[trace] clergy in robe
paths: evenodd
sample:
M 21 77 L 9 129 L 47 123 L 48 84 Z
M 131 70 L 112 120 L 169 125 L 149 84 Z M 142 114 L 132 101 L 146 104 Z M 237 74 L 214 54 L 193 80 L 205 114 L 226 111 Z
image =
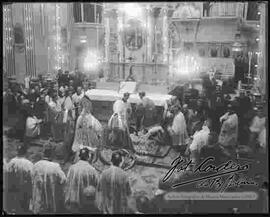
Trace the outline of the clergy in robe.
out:
M 115 147 L 116 146 L 120 147 L 125 148 L 133 149 L 132 144 L 132 143 L 129 132 L 129 122 L 131 115 L 132 108 L 131 107 L 130 103 L 128 102 L 129 94 L 130 93 L 125 93 L 122 99 L 120 99 L 115 102 L 113 106 L 113 114 L 109 120 L 108 124 L 109 132 L 109 144 Z
M 8 211 L 13 213 L 20 214 L 25 214 L 30 213 L 29 209 L 29 205 L 31 197 L 32 191 L 32 181 L 33 163 L 25 158 L 26 150 L 24 147 L 19 145 L 17 149 L 17 156 L 10 161 L 7 165 L 7 174 L 7 179 L 8 199 L 7 201 Z
M 70 167 L 67 176 L 67 181 L 65 193 L 65 205 L 68 210 L 73 213 L 80 213 L 82 208 L 83 202 L 83 195 L 84 189 L 88 187 L 89 186 L 93 186 L 96 188 L 98 181 L 98 174 L 94 167 L 89 163 L 89 162 L 93 156 L 93 153 L 91 157 L 90 152 L 88 148 L 82 148 L 80 151 L 79 156 L 80 160 L 76 163 Z
M 84 93 L 83 91 L 82 93 L 82 87 L 80 86 L 78 86 L 75 93 L 72 96 L 72 100 L 75 107 L 75 111 L 76 119 L 80 114 L 80 112 L 79 108 L 78 108 L 81 101 L 85 94 Z
M 255 109 L 256 113 L 254 117 L 251 122 L 249 129 L 249 143 L 248 143 L 251 147 L 255 147 L 256 143 L 258 143 L 258 140 L 260 135 L 265 127 L 266 119 L 263 114 L 262 109 L 263 108 L 256 108 L 255 106 L 254 111 Z
M 208 120 L 207 119 L 203 125 L 200 130 L 198 130 L 194 133 L 192 142 L 189 147 L 190 153 L 190 154 L 192 161 L 197 163 L 199 159 L 199 155 L 202 148 L 207 145 L 208 138 L 209 132 L 210 134 L 209 124 L 210 126 L 210 121 Z
M 88 146 L 94 148 L 100 148 L 102 144 L 102 139 L 103 129 L 101 123 L 91 114 L 91 110 L 92 106 L 90 99 L 86 96 L 84 96 L 81 102 L 82 111 L 80 115 L 77 120 L 76 125 L 74 141 L 72 147 L 72 151 L 76 153 L 77 157 L 75 158 L 78 159 L 78 157 L 79 151 L 81 146 Z
M 63 121 L 65 125 L 64 138 L 65 157 L 65 162 L 67 162 L 71 156 L 72 154 L 72 146 L 74 138 L 75 130 L 75 120 L 76 122 L 75 110 L 74 105 L 72 99 L 72 91 L 73 90 L 69 89 L 68 94 L 65 101 L 64 106 L 65 111 L 64 116 L 64 121 Z
M 144 111 L 143 120 L 142 125 L 143 123 L 143 127 L 148 127 L 154 124 L 156 113 L 156 109 L 154 101 L 147 97 L 146 96 L 145 92 L 140 92 L 139 94 L 141 101 L 143 105 Z
M 186 125 L 185 118 L 178 105 L 174 105 L 172 109 L 174 116 L 173 122 L 171 126 L 168 129 L 169 132 L 172 138 L 173 144 L 175 146 L 180 146 L 185 145 L 185 141 L 188 137 Z
M 115 101 L 114 105 L 113 106 L 113 111 L 114 113 L 118 113 L 121 117 L 121 119 L 125 122 L 123 123 L 129 127 L 130 118 L 131 118 L 132 109 L 131 105 L 128 101 L 130 94 L 128 93 L 124 93 L 123 98 Z
M 34 164 L 33 173 L 33 183 L 32 194 L 31 209 L 34 214 L 50 214 L 61 213 L 65 210 L 63 208 L 64 206 L 64 186 L 66 181 L 66 177 L 59 164 L 52 161 L 52 157 L 54 149 L 50 143 L 44 145 L 43 159 Z
M 97 204 L 100 211 L 104 214 L 124 214 L 128 213 L 129 208 L 128 207 L 128 201 L 130 198 L 132 192 L 131 191 L 128 174 L 124 170 L 120 168 L 122 162 L 122 158 L 121 154 L 117 152 L 113 152 L 111 160 L 112 164 L 109 168 L 104 170 L 101 175 L 98 186 L 97 193 Z
M 52 134 L 55 141 L 58 142 L 63 140 L 64 136 L 64 129 L 63 120 L 64 116 L 63 105 L 64 100 L 63 97 L 57 95 L 57 93 L 54 93 L 52 99 L 49 103 L 49 118 L 51 125 L 51 134 Z
M 219 142 L 220 144 L 234 155 L 235 153 L 235 149 L 237 145 L 238 139 L 238 117 L 236 113 L 235 113 L 231 104 L 229 104 L 227 110 L 227 111 L 220 119 L 220 121 L 222 124 L 221 130 L 219 136 Z

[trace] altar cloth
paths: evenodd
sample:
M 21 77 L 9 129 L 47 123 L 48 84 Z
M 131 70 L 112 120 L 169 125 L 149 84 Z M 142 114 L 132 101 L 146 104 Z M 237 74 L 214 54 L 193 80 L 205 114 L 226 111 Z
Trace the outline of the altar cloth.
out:
M 119 92 L 113 90 L 97 89 L 90 89 L 92 90 L 88 90 L 85 94 L 91 99 L 89 100 L 98 101 L 109 101 L 113 102 L 117 100 L 117 99 L 121 99 L 123 96 L 123 94 L 117 93 Z M 153 100 L 156 106 L 164 106 L 166 102 L 166 100 L 170 99 L 173 96 L 166 94 L 146 93 L 146 97 L 147 97 L 152 100 Z M 138 93 L 131 93 L 128 101 L 131 103 L 135 103 L 139 102 L 140 99 Z

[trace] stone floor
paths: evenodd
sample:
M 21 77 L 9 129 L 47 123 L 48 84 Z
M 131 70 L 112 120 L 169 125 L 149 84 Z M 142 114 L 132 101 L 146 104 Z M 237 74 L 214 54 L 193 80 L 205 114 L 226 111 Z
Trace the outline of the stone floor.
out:
M 127 171 L 130 176 L 131 185 L 132 189 L 135 194 L 142 194 L 146 195 L 151 199 L 154 195 L 156 190 L 157 190 L 159 179 L 163 177 L 166 173 L 167 169 L 150 167 L 135 165 L 134 167 Z M 3 132 L 3 156 L 8 163 L 10 159 L 16 156 L 16 148 L 20 143 L 18 139 L 8 138 Z M 39 139 L 35 144 L 40 144 L 38 145 L 31 145 L 28 150 L 26 157 L 34 163 L 42 158 L 43 145 L 48 141 Z M 61 159 L 62 157 L 63 144 L 61 143 L 54 144 L 56 147 L 55 153 L 56 157 L 55 161 L 59 162 L 64 172 L 67 174 L 69 168 L 72 162 L 68 162 L 63 164 Z M 156 163 L 169 165 L 177 155 L 172 149 L 166 158 L 157 160 Z M 94 164 L 99 170 L 103 170 L 108 167 L 104 165 L 99 161 Z M 3 129 L 4 132 L 10 128 L 12 124 L 8 126 L 4 126 Z M 9 123 L 13 122 L 10 119 Z
M 163 178 L 167 171 L 167 169 L 157 168 L 135 165 L 133 168 L 127 171 L 130 176 L 130 181 L 132 189 L 135 195 L 140 194 L 145 195 L 149 198 L 153 198 L 154 195 L 158 187 L 159 178 Z M 16 156 L 16 147 L 21 142 L 15 139 L 8 138 L 3 132 L 3 156 L 7 162 L 12 158 Z M 38 140 L 40 145 L 36 145 L 30 146 L 28 150 L 27 157 L 29 159 L 34 163 L 42 158 L 42 144 L 46 143 L 46 140 Z M 67 174 L 69 168 L 72 162 L 68 162 L 63 165 L 61 159 L 61 155 L 63 148 L 63 143 L 59 143 L 54 145 L 57 147 L 55 152 L 57 157 L 56 162 L 59 162 L 64 172 Z M 172 150 L 171 150 L 167 157 L 160 159 L 156 160 L 156 163 L 169 165 L 178 154 Z M 222 201 L 222 210 L 224 207 L 224 213 L 228 212 L 230 207 L 235 204 L 235 207 L 239 207 L 238 202 L 232 203 L 234 204 L 229 204 L 225 210 L 224 204 Z M 101 170 L 105 169 L 108 166 L 105 166 L 99 161 L 95 163 L 95 167 L 99 168 Z M 255 206 L 258 206 L 252 203 L 248 203 L 248 208 L 250 212 L 255 212 Z M 200 206 L 194 209 L 199 212 L 204 212 L 201 205 L 204 203 L 199 202 Z M 4 132 L 12 126 L 10 125 L 2 127 Z M 252 170 L 256 172 L 253 177 L 255 177 L 255 175 L 261 168 L 256 167 Z M 209 213 L 210 210 L 214 211 L 215 210 L 208 207 L 205 211 Z M 216 207 L 215 211 L 221 211 L 221 208 Z M 247 204 L 244 203 L 245 207 L 243 210 L 247 209 Z M 12 121 L 8 122 L 11 123 Z

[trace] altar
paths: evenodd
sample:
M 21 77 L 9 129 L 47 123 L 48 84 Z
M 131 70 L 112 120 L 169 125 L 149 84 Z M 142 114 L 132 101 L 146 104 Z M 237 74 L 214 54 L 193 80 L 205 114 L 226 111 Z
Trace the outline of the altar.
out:
M 157 122 L 161 119 L 164 106 L 167 100 L 171 99 L 172 95 L 167 94 L 166 87 L 160 87 L 148 85 L 138 85 L 132 90 L 128 88 L 124 89 L 120 89 L 120 83 L 110 83 L 105 82 L 97 84 L 97 89 L 93 89 L 89 90 L 85 93 L 90 99 L 93 103 L 93 112 L 96 118 L 102 121 L 108 121 L 111 116 L 113 112 L 113 103 L 117 100 L 122 98 L 125 91 L 130 93 L 129 101 L 134 109 L 137 102 L 139 102 L 139 91 L 146 91 L 146 96 L 150 99 L 155 103 L 158 115 Z M 132 83 L 137 83 L 135 82 L 129 82 Z

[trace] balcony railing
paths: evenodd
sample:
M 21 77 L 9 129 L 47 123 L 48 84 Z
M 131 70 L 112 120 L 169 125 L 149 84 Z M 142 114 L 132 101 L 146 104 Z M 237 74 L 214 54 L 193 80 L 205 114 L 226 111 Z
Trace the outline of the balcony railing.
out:
M 203 17 L 239 17 L 243 18 L 245 17 L 246 3 L 238 2 L 212 2 L 208 7 L 208 8 L 204 6 L 203 13 Z

